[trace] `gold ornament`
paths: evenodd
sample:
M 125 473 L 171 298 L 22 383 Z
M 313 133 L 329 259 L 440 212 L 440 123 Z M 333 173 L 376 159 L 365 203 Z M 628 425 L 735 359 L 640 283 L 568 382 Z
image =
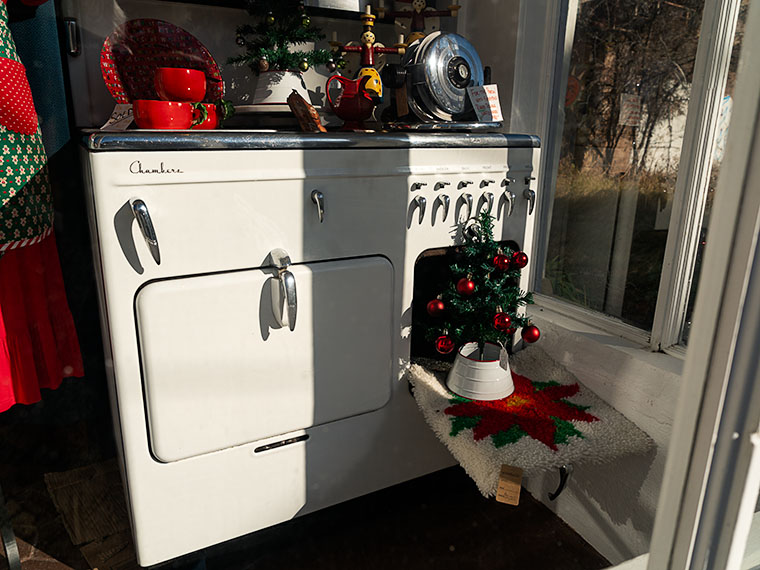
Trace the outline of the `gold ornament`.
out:
M 308 61 L 304 59 L 298 65 L 299 69 L 303 72 L 305 72 L 309 69 L 309 65 Z

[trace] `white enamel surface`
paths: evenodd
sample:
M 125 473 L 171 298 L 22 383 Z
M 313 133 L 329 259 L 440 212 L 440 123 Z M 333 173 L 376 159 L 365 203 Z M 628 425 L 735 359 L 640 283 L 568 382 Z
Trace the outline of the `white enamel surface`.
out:
M 138 560 L 149 566 L 453 464 L 452 458 L 426 426 L 405 383 L 398 381 L 409 356 L 414 263 L 423 250 L 454 245 L 459 238 L 454 216 L 465 217 L 459 197 L 471 193 L 475 207 L 487 191 L 495 194 L 494 213 L 504 190 L 500 183 L 509 175 L 517 199 L 513 216 L 505 220 L 503 203 L 495 227 L 496 238 L 516 240 L 531 255 L 532 220 L 522 195 L 524 177 L 535 171 L 539 155 L 532 149 L 465 149 L 297 150 L 86 153 L 90 217 L 112 404 Z M 275 429 L 239 415 L 247 407 L 234 385 L 231 356 L 240 367 L 254 366 L 264 399 L 273 397 L 272 418 L 282 408 L 275 383 L 286 381 L 275 364 L 260 378 L 264 360 L 286 367 L 312 366 L 316 347 L 331 357 L 372 337 L 378 353 L 386 354 L 381 365 L 360 350 L 352 387 L 346 368 L 326 385 L 343 393 L 336 403 L 308 406 L 322 388 L 304 376 L 289 387 L 302 388 L 290 417 Z M 296 329 L 298 349 L 285 343 L 261 354 L 261 360 L 235 354 L 225 344 L 241 342 L 245 327 L 261 349 L 260 317 L 254 307 L 263 302 L 260 283 L 247 285 L 245 279 L 267 264 L 267 255 L 277 247 L 289 253 L 296 277 L 299 301 Z M 135 311 L 137 301 L 177 319 L 213 321 L 213 312 L 201 307 L 199 291 L 177 293 L 176 301 L 168 288 L 148 303 L 148 294 L 169 283 L 205 283 L 220 279 L 225 293 L 208 295 L 208 301 L 234 313 L 228 331 L 218 322 L 217 353 L 186 330 L 176 331 L 177 339 L 159 339 L 145 352 L 152 365 L 141 367 L 140 348 L 148 339 L 139 335 L 137 319 L 153 318 Z M 155 263 L 127 205 L 131 198 L 143 199 L 149 210 L 161 252 L 161 265 Z M 345 286 L 324 290 L 306 285 L 311 264 L 335 260 Z M 202 352 L 205 371 L 224 370 L 223 391 L 214 392 L 190 366 L 195 351 Z M 257 447 L 306 434 L 310 439 L 256 454 Z M 310 193 L 316 188 L 324 194 L 325 220 L 321 224 Z M 434 203 L 444 193 L 452 204 L 447 219 Z M 418 209 L 410 205 L 417 195 L 428 202 L 420 224 Z M 335 307 L 335 320 L 323 326 L 321 309 Z M 185 397 L 188 404 L 164 415 L 163 411 Z M 355 316 L 367 315 L 370 331 Z M 192 377 L 186 385 L 175 368 Z M 409 190 L 414 182 L 427 183 L 419 190 Z M 288 330 L 271 330 L 271 340 Z M 461 180 L 475 183 L 459 189 Z M 162 168 L 164 173 L 138 173 Z M 527 288 L 527 270 L 520 285 Z M 152 382 L 155 369 L 162 380 Z
M 274 318 L 269 289 L 280 285 L 272 270 L 254 270 L 150 283 L 137 294 L 136 307 L 151 444 L 155 456 L 163 461 L 173 461 L 279 435 L 378 409 L 387 403 L 391 389 L 391 312 L 392 268 L 386 258 L 372 258 L 291 266 L 296 283 L 298 313 L 294 330 L 279 326 Z

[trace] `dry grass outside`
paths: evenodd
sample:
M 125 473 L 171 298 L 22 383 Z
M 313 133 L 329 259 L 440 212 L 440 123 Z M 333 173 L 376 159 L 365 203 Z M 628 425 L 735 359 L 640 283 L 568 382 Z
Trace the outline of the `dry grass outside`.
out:
M 636 193 L 636 207 L 629 263 L 625 282 L 623 308 L 620 316 L 623 320 L 644 328 L 650 328 L 655 306 L 667 231 L 656 227 L 658 213 L 665 209 L 672 198 L 675 181 L 675 173 L 644 171 L 635 176 L 625 174 L 617 176 L 606 174 L 598 167 L 578 169 L 568 160 L 562 160 L 559 169 L 545 275 L 551 286 L 552 294 L 594 310 L 605 310 L 605 302 L 610 291 L 610 279 L 611 257 L 613 253 L 620 195 L 632 191 Z

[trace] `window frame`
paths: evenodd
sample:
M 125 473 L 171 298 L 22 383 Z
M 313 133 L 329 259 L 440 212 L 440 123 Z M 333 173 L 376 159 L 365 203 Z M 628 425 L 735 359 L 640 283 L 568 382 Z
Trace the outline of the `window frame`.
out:
M 653 323 L 651 332 L 629 325 L 610 315 L 575 305 L 558 297 L 536 295 L 537 304 L 544 304 L 569 317 L 591 319 L 598 328 L 641 344 L 654 351 L 663 351 L 682 359 L 685 355 L 681 339 L 694 271 L 715 145 L 720 108 L 725 88 L 741 0 L 706 0 L 703 11 L 693 79 L 686 118 L 686 125 L 680 159 Z M 534 270 L 531 277 L 531 288 L 539 292 L 545 269 L 564 123 L 564 104 L 575 32 L 576 19 L 581 0 L 559 0 L 552 10 L 555 22 L 552 69 L 554 79 L 550 90 L 549 117 L 542 128 L 543 154 L 538 179 L 541 199 L 537 201 L 534 243 Z M 521 14 L 526 3 L 521 2 Z M 516 70 L 516 84 L 520 66 Z

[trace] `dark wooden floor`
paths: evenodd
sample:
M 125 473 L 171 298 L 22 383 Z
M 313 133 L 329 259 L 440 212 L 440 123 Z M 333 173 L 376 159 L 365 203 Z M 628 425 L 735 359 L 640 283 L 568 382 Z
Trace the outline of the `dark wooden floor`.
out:
M 183 558 L 163 567 L 205 570 L 249 569 L 253 570 L 388 569 L 442 570 L 453 569 L 532 569 L 590 570 L 608 567 L 607 561 L 540 503 L 523 491 L 520 506 L 514 507 L 483 498 L 461 468 L 455 467 L 326 509 Z M 108 459 L 115 454 L 103 389 L 92 380 L 67 380 L 59 391 L 47 393 L 42 403 L 28 407 L 17 406 L 0 416 L 0 478 L 25 559 L 24 570 L 85 569 L 89 567 L 77 547 L 70 540 L 42 480 L 45 472 L 67 470 Z
M 360 498 L 257 533 L 229 546 L 241 549 L 234 552 L 218 554 L 207 559 L 207 569 L 242 568 L 254 570 L 389 569 L 447 570 L 452 569 L 538 569 L 587 570 L 605 568 L 610 564 L 544 506 L 523 492 L 520 506 L 514 507 L 483 498 L 461 468 L 455 467 Z

